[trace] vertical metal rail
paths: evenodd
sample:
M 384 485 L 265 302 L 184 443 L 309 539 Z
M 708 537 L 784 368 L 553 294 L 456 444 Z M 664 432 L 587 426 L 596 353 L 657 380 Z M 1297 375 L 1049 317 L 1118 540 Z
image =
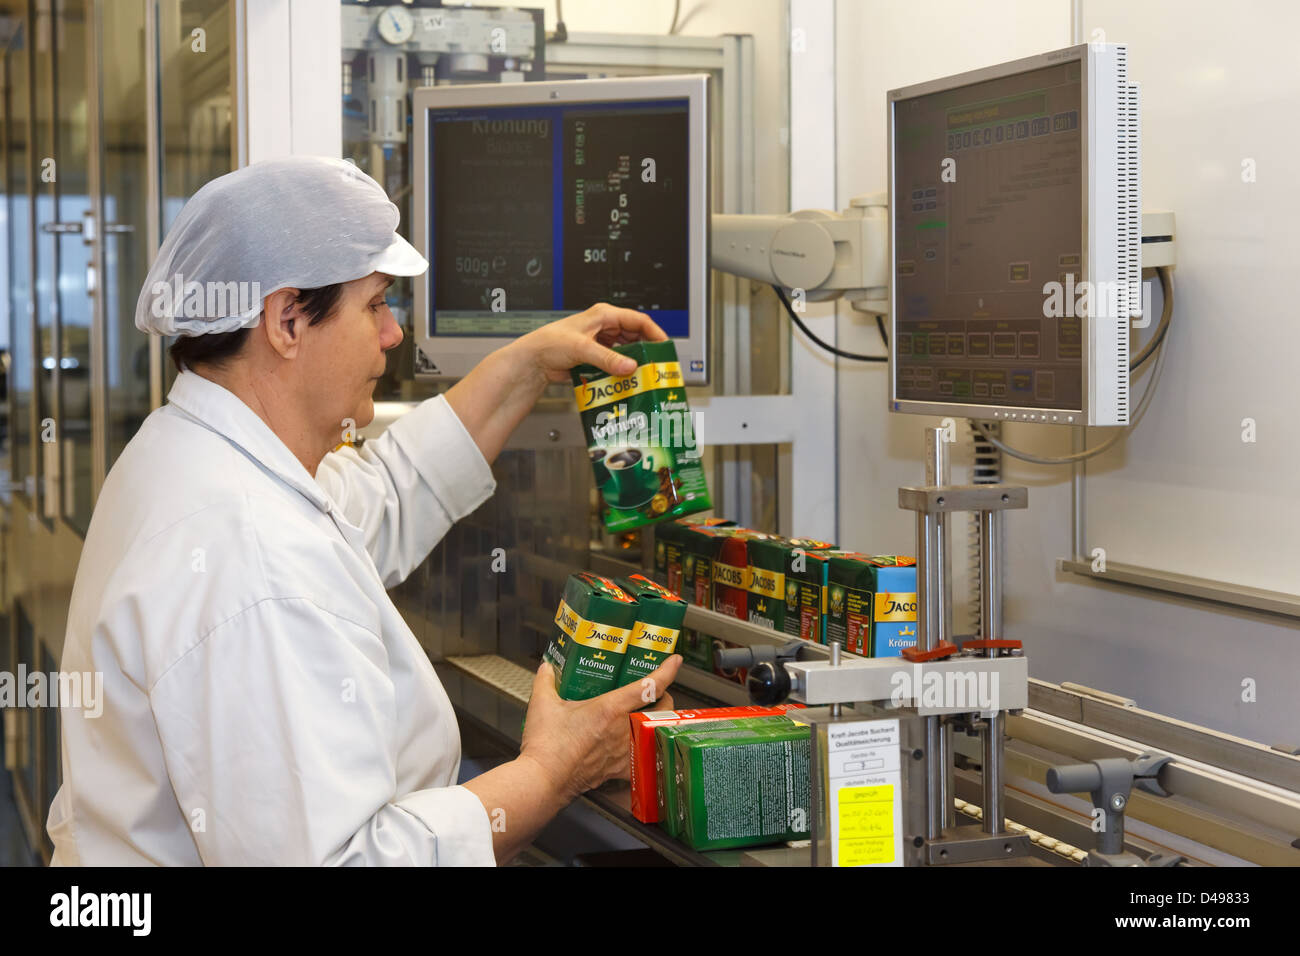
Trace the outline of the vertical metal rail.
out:
M 949 638 L 950 607 L 946 592 L 949 555 L 947 544 L 947 514 L 921 511 L 917 516 L 917 585 L 918 647 L 922 652 L 931 650 Z M 951 812 L 951 791 L 946 767 L 949 761 L 947 730 L 940 716 L 925 717 L 926 802 L 927 806 L 926 839 L 932 841 L 939 839 Z M 926 486 L 933 487 L 949 484 L 950 474 L 943 428 L 926 428 L 925 435 Z
M 979 522 L 981 561 L 979 582 L 981 610 L 981 628 L 978 636 L 984 640 L 996 640 L 1002 638 L 1001 605 L 1001 513 L 997 511 L 979 511 L 977 517 Z M 982 751 L 983 831 L 989 834 L 1001 833 L 1004 829 L 1003 780 L 1005 713 L 1000 710 L 989 718 L 982 732 Z M 1000 652 L 994 648 L 987 648 L 986 655 L 993 658 Z

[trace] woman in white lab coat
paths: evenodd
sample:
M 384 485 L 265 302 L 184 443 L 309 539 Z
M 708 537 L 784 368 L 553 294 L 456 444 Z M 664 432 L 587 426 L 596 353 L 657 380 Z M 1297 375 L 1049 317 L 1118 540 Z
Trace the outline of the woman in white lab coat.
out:
M 423 273 L 428 263 L 395 233 L 397 212 L 376 182 L 336 160 L 299 157 L 259 163 L 212 181 L 195 195 L 171 229 L 141 294 L 136 323 L 147 332 L 181 336 L 172 353 L 182 368 L 164 406 L 149 417 L 112 468 L 95 508 L 74 586 L 61 669 L 103 679 L 94 707 L 62 701 L 62 783 L 47 820 L 57 864 L 489 864 L 511 857 L 574 796 L 626 771 L 627 714 L 665 691 L 681 662 L 675 655 L 653 677 L 651 693 L 635 684 L 585 703 L 560 701 L 545 664 L 536 675 L 520 757 L 457 787 L 460 743 L 454 712 L 432 666 L 386 593 L 420 563 L 453 522 L 470 513 L 495 490 L 489 465 L 548 383 L 566 381 L 570 367 L 584 361 L 621 374 L 633 363 L 605 346 L 664 334 L 643 314 L 601 305 L 541 328 L 494 353 L 449 391 L 420 405 L 362 448 L 333 450 L 345 434 L 373 418 L 372 391 L 402 333 L 383 297 L 392 276 Z M 211 285 L 257 283 L 252 301 L 212 302 Z

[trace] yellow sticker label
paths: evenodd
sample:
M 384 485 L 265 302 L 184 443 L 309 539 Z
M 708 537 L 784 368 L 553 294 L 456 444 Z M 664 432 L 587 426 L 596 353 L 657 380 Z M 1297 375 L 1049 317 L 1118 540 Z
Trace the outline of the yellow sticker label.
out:
M 674 649 L 681 629 L 670 628 L 637 621 L 633 628 L 627 642 L 629 649 L 636 648 L 651 650 L 670 655 Z
M 748 568 L 750 579 L 749 590 L 763 595 L 775 597 L 783 597 L 785 588 L 785 576 L 783 572 L 776 572 L 751 566 Z
M 614 627 L 590 621 L 577 614 L 562 598 L 555 617 L 555 623 L 576 642 L 595 649 L 624 653 L 630 633 L 630 629 Z
M 841 788 L 838 792 L 838 821 L 837 844 L 839 864 L 843 866 L 857 866 L 887 864 L 895 861 L 894 819 L 894 785 L 886 785 Z
M 678 361 L 645 364 L 640 366 L 631 374 L 624 376 L 610 376 L 574 387 L 579 413 L 610 403 L 623 400 L 629 397 L 658 389 L 684 386 L 684 380 Z
M 714 582 L 739 588 L 748 589 L 750 581 L 749 574 L 751 568 L 727 565 L 714 561 L 712 568 L 712 577 Z
M 874 620 L 878 622 L 908 622 L 916 620 L 917 606 L 917 597 L 915 592 L 908 593 L 896 592 L 877 592 L 874 597 Z

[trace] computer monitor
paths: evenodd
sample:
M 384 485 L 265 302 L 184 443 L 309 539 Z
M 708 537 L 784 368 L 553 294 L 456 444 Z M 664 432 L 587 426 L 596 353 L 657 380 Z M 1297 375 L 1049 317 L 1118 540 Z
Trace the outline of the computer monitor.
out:
M 891 249 L 891 407 L 893 411 L 1060 424 L 1124 425 L 1129 417 L 1129 321 L 1141 308 L 1141 215 L 1137 86 L 1127 81 L 1126 48 L 1115 44 L 1086 44 L 888 92 L 889 194 Z
M 647 312 L 674 341 L 687 384 L 707 382 L 708 177 L 706 75 L 426 87 L 414 92 L 413 242 L 430 261 L 429 272 L 415 280 L 416 374 L 460 377 L 491 351 L 544 324 L 603 301 Z

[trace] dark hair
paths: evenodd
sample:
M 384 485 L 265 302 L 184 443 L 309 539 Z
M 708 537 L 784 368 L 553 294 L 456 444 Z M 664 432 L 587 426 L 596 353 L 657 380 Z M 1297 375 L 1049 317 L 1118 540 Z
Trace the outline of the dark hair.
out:
M 246 343 L 251 329 L 247 327 L 221 333 L 178 337 L 168 350 L 178 372 L 185 366 L 194 367 L 197 363 L 223 367 L 227 361 L 240 353 Z M 315 325 L 332 316 L 338 305 L 345 283 L 336 283 L 318 288 L 301 290 L 295 301 L 300 306 L 310 325 Z

